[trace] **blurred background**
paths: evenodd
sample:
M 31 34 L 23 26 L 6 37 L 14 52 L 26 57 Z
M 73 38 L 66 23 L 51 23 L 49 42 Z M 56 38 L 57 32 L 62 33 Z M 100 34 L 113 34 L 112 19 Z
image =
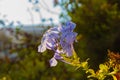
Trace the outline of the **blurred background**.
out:
M 57 26 L 71 20 L 75 23 L 76 23 L 76 27 L 75 31 L 79 34 L 77 38 L 78 42 L 74 44 L 75 50 L 80 58 L 81 61 L 85 61 L 86 59 L 90 58 L 89 63 L 90 68 L 97 70 L 99 65 L 100 64 L 105 62 L 107 58 L 107 51 L 110 50 L 116 52 L 120 52 L 120 0 L 0 0 L 0 80 L 87 80 L 87 76 L 84 71 L 80 70 L 75 70 L 75 68 L 69 65 L 62 62 L 58 62 L 60 63 L 55 67 L 50 67 L 49 63 L 49 59 L 53 56 L 53 52 L 48 50 L 46 52 L 42 53 L 38 53 L 37 51 L 39 43 L 40 45 L 41 38 L 45 31 L 52 27 Z

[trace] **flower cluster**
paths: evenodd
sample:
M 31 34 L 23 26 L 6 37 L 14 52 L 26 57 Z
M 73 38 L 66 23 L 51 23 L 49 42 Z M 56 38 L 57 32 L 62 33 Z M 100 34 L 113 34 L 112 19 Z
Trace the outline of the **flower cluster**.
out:
M 83 69 L 88 76 L 86 77 L 92 80 L 94 79 L 97 80 L 102 80 L 106 79 L 106 80 L 110 78 L 110 80 L 112 76 L 114 80 L 120 79 L 119 78 L 120 71 L 119 68 L 120 70 L 119 61 L 119 54 L 116 54 L 118 55 L 112 53 L 113 54 L 109 54 L 110 59 L 108 59 L 108 61 L 104 63 L 99 65 L 99 70 L 96 72 L 92 69 L 89 68 L 88 63 L 88 58 L 86 61 L 82 62 L 79 61 L 79 58 L 74 50 L 73 44 L 76 40 L 77 33 L 72 31 L 74 30 L 75 27 L 75 24 L 71 22 L 67 22 L 66 25 L 57 27 L 50 28 L 43 36 L 41 41 L 41 45 L 38 46 L 38 52 L 43 52 L 47 49 L 55 51 L 54 52 L 54 56 L 50 59 L 49 63 L 50 61 L 50 66 L 56 66 L 58 62 L 56 61 L 58 60 L 62 61 L 76 67 L 76 69 L 80 68 L 80 66 L 82 70 Z M 110 51 L 108 52 L 111 53 Z
M 50 28 L 43 36 L 41 42 L 41 43 L 38 47 L 38 52 L 43 52 L 47 49 L 55 51 L 54 52 L 54 56 L 50 59 L 49 63 L 50 61 L 50 66 L 56 66 L 57 64 L 57 60 L 60 60 L 64 62 L 68 63 L 70 62 L 65 61 L 62 55 L 66 55 L 64 56 L 69 57 L 73 56 L 74 49 L 73 46 L 74 41 L 76 41 L 76 39 L 77 33 L 72 31 L 74 30 L 74 29 L 76 25 L 75 24 L 71 22 L 67 22 L 66 25 L 57 27 Z

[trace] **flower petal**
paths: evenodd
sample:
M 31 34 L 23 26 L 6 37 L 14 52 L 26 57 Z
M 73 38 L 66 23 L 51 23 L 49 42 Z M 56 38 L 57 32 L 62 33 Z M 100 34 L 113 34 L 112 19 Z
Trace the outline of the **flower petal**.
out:
M 57 61 L 54 57 L 52 58 L 51 58 L 49 62 L 51 67 L 52 67 L 56 66 L 58 62 Z
M 66 29 L 70 31 L 73 31 L 76 25 L 75 23 L 69 21 L 69 22 L 66 23 Z
M 62 56 L 59 55 L 63 53 L 57 53 L 57 52 L 54 54 L 54 58 L 59 60 L 62 59 Z
M 46 46 L 42 44 L 38 46 L 38 52 L 44 52 L 46 50 Z
M 65 38 L 66 42 L 70 44 L 74 42 L 76 38 L 77 34 L 78 33 L 72 32 L 68 32 L 70 33 L 67 33 Z

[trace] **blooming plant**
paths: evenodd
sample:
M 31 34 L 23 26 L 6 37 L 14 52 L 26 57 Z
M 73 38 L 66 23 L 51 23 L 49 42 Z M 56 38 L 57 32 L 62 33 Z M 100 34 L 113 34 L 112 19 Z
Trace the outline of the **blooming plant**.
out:
M 73 44 L 76 39 L 77 33 L 72 31 L 74 30 L 74 29 L 76 25 L 75 24 L 71 22 L 67 22 L 65 26 L 61 26 L 52 28 L 47 31 L 43 36 L 42 41 L 41 39 L 41 44 L 38 48 L 38 52 L 43 52 L 47 49 L 52 50 L 54 51 L 54 55 L 49 62 L 50 62 L 50 66 L 56 66 L 57 64 L 57 60 L 59 60 L 69 64 L 72 64 L 73 66 L 73 60 L 74 62 L 75 63 L 79 63 L 79 59 L 76 54 L 74 50 Z M 74 61 L 74 59 L 78 59 L 76 60 Z
M 65 25 L 57 27 L 50 28 L 43 36 L 41 42 L 41 43 L 38 47 L 38 52 L 43 52 L 47 49 L 54 51 L 54 55 L 49 61 L 51 67 L 56 66 L 58 62 L 56 61 L 59 60 L 66 63 L 76 67 L 78 68 L 82 67 L 82 69 L 86 71 L 87 74 L 89 74 L 88 77 L 89 78 L 93 80 L 93 78 L 100 80 L 103 80 L 107 78 L 107 76 L 112 76 L 114 80 L 118 80 L 117 79 L 115 75 L 119 70 L 118 68 L 111 66 L 112 62 L 111 59 L 109 60 L 107 64 L 106 63 L 104 64 L 100 64 L 99 67 L 100 68 L 96 73 L 93 69 L 89 69 L 88 64 L 88 62 L 87 61 L 83 62 L 80 62 L 79 58 L 76 53 L 74 49 L 73 43 L 77 41 L 76 39 L 77 35 L 76 31 L 75 33 L 74 31 L 75 25 L 76 27 L 75 23 L 71 22 L 67 22 Z

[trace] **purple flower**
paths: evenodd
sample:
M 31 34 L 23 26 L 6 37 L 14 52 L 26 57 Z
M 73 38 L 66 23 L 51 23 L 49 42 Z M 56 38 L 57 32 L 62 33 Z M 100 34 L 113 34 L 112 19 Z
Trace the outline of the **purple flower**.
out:
M 77 34 L 78 33 L 72 32 L 68 32 L 64 34 L 63 34 L 60 40 L 60 43 L 63 50 L 66 54 L 68 56 L 72 56 L 73 48 L 73 42 L 75 41 Z
M 57 49 L 53 57 L 53 59 L 52 57 L 49 61 L 51 67 L 54 66 L 58 65 L 57 64 L 57 60 L 61 60 L 62 62 L 63 59 L 61 55 L 59 55 L 63 53 L 62 52 L 58 50 Z
M 52 50 L 55 52 L 53 57 L 51 58 L 49 62 L 50 64 L 50 66 L 56 66 L 57 64 L 57 60 L 60 60 L 67 63 L 69 62 L 64 61 L 63 56 L 62 58 L 61 54 L 65 54 L 67 58 L 68 57 L 69 57 L 73 55 L 73 51 L 74 47 L 73 49 L 73 44 L 76 39 L 77 33 L 73 32 L 74 29 L 76 25 L 75 24 L 71 22 L 67 22 L 65 26 L 55 27 L 48 30 L 43 36 L 41 41 L 41 45 L 38 46 L 38 52 L 43 52 L 47 49 Z
M 61 31 L 62 31 L 61 35 L 60 44 L 64 52 L 65 52 L 68 57 L 71 56 L 72 56 L 73 48 L 73 43 L 76 39 L 77 33 L 73 32 L 74 29 L 76 25 L 75 24 L 71 22 L 67 22 L 65 27 L 61 27 Z
M 55 50 L 55 48 L 56 48 L 58 43 L 57 42 L 57 41 L 59 37 L 58 32 L 56 27 L 54 28 L 52 28 L 47 31 L 43 36 L 41 41 L 41 45 L 38 46 L 38 52 L 44 52 L 46 49 Z

